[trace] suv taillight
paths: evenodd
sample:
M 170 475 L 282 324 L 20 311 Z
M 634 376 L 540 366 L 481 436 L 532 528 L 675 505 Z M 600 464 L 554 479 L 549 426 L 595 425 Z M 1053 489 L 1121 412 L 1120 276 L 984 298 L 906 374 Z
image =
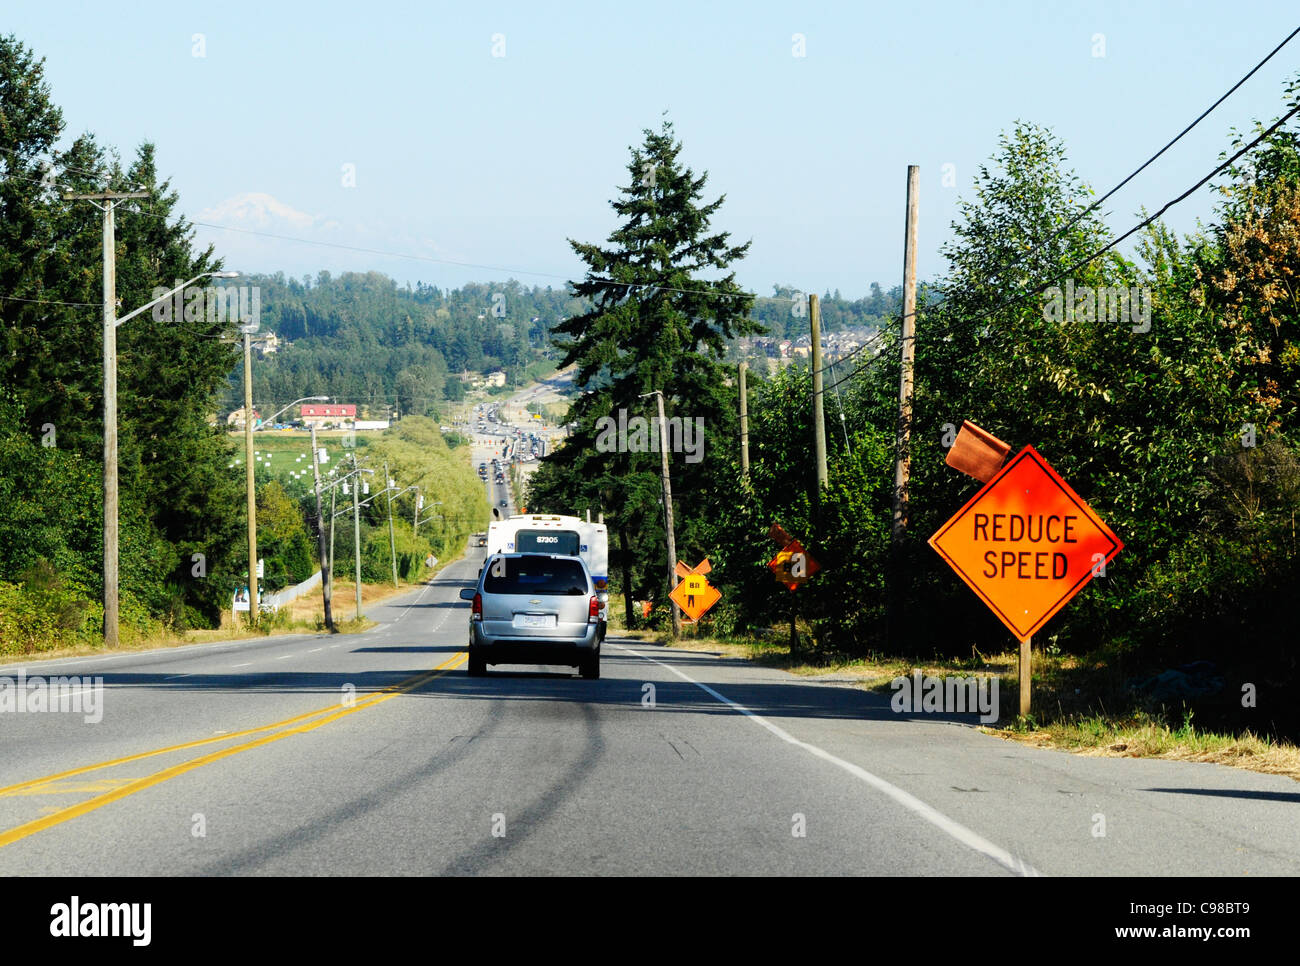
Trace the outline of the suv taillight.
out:
M 481 593 L 476 593 L 472 600 L 471 613 L 471 620 L 482 620 L 482 597 Z
M 594 623 L 598 622 L 600 613 L 600 602 L 598 596 L 591 596 L 589 603 L 589 623 Z

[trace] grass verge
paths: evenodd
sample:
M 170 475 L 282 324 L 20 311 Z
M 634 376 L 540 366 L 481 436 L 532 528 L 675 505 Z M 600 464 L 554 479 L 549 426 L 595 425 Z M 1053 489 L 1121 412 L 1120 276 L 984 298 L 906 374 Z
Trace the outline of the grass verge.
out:
M 325 633 L 321 593 L 317 591 L 291 602 L 277 614 L 264 616 L 261 627 L 250 628 L 242 622 L 234 624 L 229 612 L 224 613 L 221 627 L 180 631 L 166 631 L 156 634 L 124 638 L 116 650 L 110 651 L 101 646 L 82 645 L 0 657 L 0 664 L 6 665 L 58 659 L 138 652 L 195 644 L 245 640 L 293 634 L 314 634 Z M 403 583 L 395 589 L 391 583 L 362 584 L 362 618 L 355 618 L 355 584 L 337 579 L 333 582 L 332 607 L 336 634 L 356 634 L 377 625 L 364 615 L 367 606 L 416 589 L 421 583 Z

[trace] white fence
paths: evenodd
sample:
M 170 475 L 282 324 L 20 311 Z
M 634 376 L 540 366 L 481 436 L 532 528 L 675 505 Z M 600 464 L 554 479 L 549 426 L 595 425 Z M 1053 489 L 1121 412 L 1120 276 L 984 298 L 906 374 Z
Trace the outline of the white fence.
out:
M 259 610 L 266 612 L 275 612 L 283 605 L 320 586 L 322 575 L 321 571 L 317 571 L 306 580 L 294 586 L 261 598 L 259 602 Z M 250 603 L 247 599 L 239 601 L 237 592 L 232 598 L 232 614 L 239 612 L 248 612 L 250 608 Z

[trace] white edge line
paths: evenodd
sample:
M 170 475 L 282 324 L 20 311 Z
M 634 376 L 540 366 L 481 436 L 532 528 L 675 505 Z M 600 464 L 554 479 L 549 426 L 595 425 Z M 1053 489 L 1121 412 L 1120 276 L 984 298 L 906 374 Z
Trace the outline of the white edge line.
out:
M 752 720 L 783 740 L 837 766 L 875 788 L 915 814 L 934 825 L 962 844 L 987 857 L 1019 876 L 1035 877 L 1041 874 L 1031 866 L 897 786 L 850 762 L 844 760 L 816 746 L 798 739 L 741 704 L 733 701 L 707 685 L 695 680 L 673 666 L 622 646 L 610 644 L 615 648 L 660 666 L 701 689 L 720 702 Z
M 35 668 L 42 668 L 41 675 L 50 670 L 75 667 L 80 665 L 134 658 L 145 658 L 156 655 L 179 655 L 187 657 L 215 650 L 222 650 L 252 645 L 279 643 L 309 636 L 297 634 L 287 634 L 261 638 L 245 638 L 232 641 L 223 641 L 151 648 L 115 654 L 94 654 L 51 658 L 0 665 L 0 675 Z

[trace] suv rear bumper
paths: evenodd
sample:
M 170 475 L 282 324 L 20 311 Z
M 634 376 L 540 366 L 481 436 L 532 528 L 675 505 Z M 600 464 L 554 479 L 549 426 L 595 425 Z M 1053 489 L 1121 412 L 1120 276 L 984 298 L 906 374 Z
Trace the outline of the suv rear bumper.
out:
M 470 647 L 472 655 L 482 658 L 486 664 L 512 663 L 577 665 L 598 652 L 602 636 L 600 624 L 589 624 L 583 637 L 554 639 L 542 638 L 492 638 L 484 636 L 480 627 L 476 623 L 472 629 Z

